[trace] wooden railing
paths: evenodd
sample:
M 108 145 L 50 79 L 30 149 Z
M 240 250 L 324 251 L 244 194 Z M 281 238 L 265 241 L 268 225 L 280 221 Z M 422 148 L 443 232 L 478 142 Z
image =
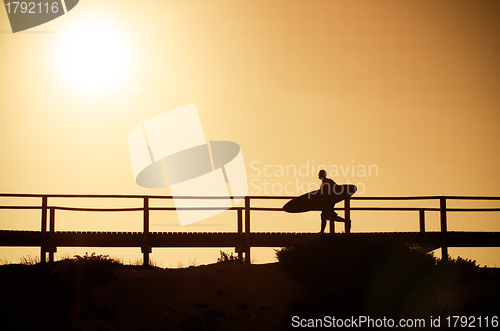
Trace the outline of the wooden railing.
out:
M 54 260 L 55 245 L 50 239 L 55 232 L 55 210 L 106 212 L 143 212 L 143 226 L 141 246 L 144 264 L 149 264 L 149 255 L 152 251 L 150 239 L 152 234 L 149 228 L 149 221 L 150 211 L 197 210 L 225 210 L 229 208 L 219 207 L 200 207 L 186 208 L 164 207 L 150 207 L 150 201 L 160 199 L 173 199 L 173 196 L 129 195 L 78 195 L 56 194 L 0 194 L 0 198 L 5 197 L 28 198 L 41 198 L 40 205 L 28 206 L 0 205 L 0 209 L 41 209 L 41 227 L 40 234 L 41 262 L 45 263 L 48 252 L 50 262 Z M 418 211 L 420 233 L 425 233 L 425 212 L 440 212 L 440 241 L 443 259 L 448 257 L 448 241 L 447 212 L 498 212 L 500 208 L 447 208 L 447 200 L 500 200 L 500 197 L 440 196 L 394 197 L 368 197 L 356 196 L 344 201 L 344 206 L 334 210 L 343 210 L 345 219 L 350 219 L 351 211 Z M 251 234 L 250 223 L 251 211 L 282 211 L 282 207 L 254 207 L 250 202 L 260 200 L 288 200 L 294 197 L 286 196 L 245 196 L 243 207 L 233 207 L 228 210 L 237 210 L 237 235 L 242 244 L 235 247 L 239 257 L 244 252 L 246 261 L 250 262 Z M 49 199 L 68 198 L 75 199 L 82 198 L 105 199 L 141 199 L 143 207 L 121 208 L 88 208 L 51 205 Z M 351 207 L 351 200 L 389 201 L 432 200 L 439 201 L 439 208 L 404 207 Z M 227 197 L 174 197 L 178 199 L 227 199 Z M 330 222 L 330 233 L 334 233 L 334 222 Z M 0 240 L 0 246 L 9 246 L 10 244 Z M 350 233 L 349 228 L 345 228 L 345 234 Z M 243 230 L 243 210 L 245 223 Z M 49 228 L 47 232 L 47 219 L 49 224 Z

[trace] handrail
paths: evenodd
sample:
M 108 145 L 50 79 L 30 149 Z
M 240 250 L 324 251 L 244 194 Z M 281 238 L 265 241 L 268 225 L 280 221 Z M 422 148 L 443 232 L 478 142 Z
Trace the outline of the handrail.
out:
M 142 211 L 145 209 L 143 207 L 129 208 L 102 208 L 80 207 L 71 207 L 53 206 L 51 205 L 46 208 L 50 209 L 72 211 L 80 211 L 103 212 L 110 212 L 137 211 Z M 233 210 L 244 209 L 244 207 L 233 207 L 229 208 L 223 207 L 149 207 L 148 210 L 212 210 Z M 42 209 L 42 206 L 0 206 L 0 209 Z
M 0 197 L 28 197 L 69 198 L 140 198 L 163 199 L 173 199 L 175 196 L 156 195 L 124 195 L 96 194 L 30 194 L 8 193 L 0 193 Z M 500 197 L 490 196 L 405 196 L 401 197 L 388 196 L 384 197 L 356 196 L 352 196 L 349 200 L 436 200 L 445 198 L 451 200 L 500 200 Z M 243 199 L 248 196 L 176 196 L 175 199 L 230 199 L 232 198 Z M 249 196 L 252 199 L 292 199 L 297 196 L 257 196 Z
M 75 211 L 109 212 L 136 211 L 142 211 L 145 209 L 141 207 L 131 208 L 101 208 L 79 207 L 73 207 L 53 206 L 51 205 L 46 208 L 58 210 Z M 423 208 L 419 207 L 350 207 L 349 210 L 370 211 L 418 211 L 422 210 L 427 211 L 440 211 L 440 208 L 424 207 Z M 149 207 L 149 210 L 161 210 L 165 211 L 172 210 L 223 210 L 244 210 L 244 207 L 232 207 L 228 208 L 224 207 Z M 500 211 L 500 208 L 447 208 L 447 211 L 454 212 L 483 212 Z M 0 206 L 0 209 L 42 209 L 42 206 Z M 250 210 L 257 211 L 282 211 L 282 208 L 276 207 L 250 207 Z M 335 210 L 345 210 L 345 207 L 336 207 Z

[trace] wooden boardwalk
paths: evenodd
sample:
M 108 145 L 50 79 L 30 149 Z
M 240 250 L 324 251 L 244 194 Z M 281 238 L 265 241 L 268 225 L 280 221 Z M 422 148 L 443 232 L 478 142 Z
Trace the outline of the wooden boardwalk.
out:
M 330 234 L 306 233 L 270 233 L 254 232 L 249 234 L 249 242 L 245 242 L 245 234 L 226 232 L 149 232 L 149 244 L 150 248 L 185 247 L 228 247 L 241 248 L 247 245 L 254 247 L 282 247 L 292 245 L 297 241 L 322 236 L 330 236 Z M 141 232 L 80 232 L 62 231 L 60 232 L 46 233 L 46 239 L 47 245 L 57 247 L 142 247 L 145 235 Z M 333 236 L 349 236 L 353 238 L 361 238 L 420 244 L 426 251 L 431 251 L 441 247 L 441 232 L 377 232 L 373 233 L 337 233 Z M 448 247 L 500 247 L 500 232 L 454 232 L 447 232 L 448 238 Z M 1 246 L 33 246 L 40 247 L 44 239 L 41 231 L 20 231 L 0 230 L 0 240 Z
M 499 212 L 500 208 L 446 208 L 446 201 L 450 199 L 481 200 L 500 200 L 498 197 L 353 197 L 352 200 L 439 200 L 440 208 L 350 207 L 350 200 L 344 201 L 344 208 L 335 208 L 344 211 L 345 218 L 349 219 L 352 210 L 376 211 L 418 211 L 420 232 L 401 232 L 349 233 L 348 229 L 343 233 L 334 233 L 334 222 L 330 222 L 330 234 L 306 233 L 266 233 L 250 231 L 250 211 L 282 211 L 281 208 L 251 207 L 250 201 L 260 199 L 288 199 L 292 197 L 245 197 L 245 206 L 230 208 L 237 211 L 237 232 L 149 232 L 149 210 L 175 210 L 175 207 L 149 207 L 149 199 L 167 199 L 173 197 L 157 196 L 120 196 L 98 195 L 94 196 L 62 195 L 0 194 L 0 197 L 41 197 L 41 204 L 37 206 L 6 206 L 0 205 L 0 209 L 41 209 L 41 231 L 0 230 L 0 246 L 30 246 L 41 247 L 41 262 L 46 262 L 46 256 L 49 252 L 49 261 L 53 261 L 57 247 L 140 247 L 144 255 L 144 264 L 148 264 L 152 248 L 169 247 L 233 247 L 239 256 L 245 255 L 245 260 L 250 263 L 250 247 L 282 247 L 292 245 L 297 241 L 320 236 L 350 236 L 354 238 L 362 238 L 415 244 L 429 252 L 442 247 L 442 258 L 448 258 L 447 247 L 500 247 L 500 232 L 459 232 L 447 230 L 447 212 Z M 106 212 L 119 211 L 143 211 L 143 232 L 92 232 L 56 231 L 55 222 L 55 210 L 94 211 Z M 143 208 L 80 208 L 48 205 L 48 199 L 52 197 L 79 198 L 130 198 L 143 200 Z M 440 213 L 441 232 L 425 232 L 425 211 L 436 211 Z

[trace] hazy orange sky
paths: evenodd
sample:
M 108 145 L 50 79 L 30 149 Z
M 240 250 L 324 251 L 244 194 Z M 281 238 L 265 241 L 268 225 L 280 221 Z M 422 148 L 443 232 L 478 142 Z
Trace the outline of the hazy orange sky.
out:
M 223 1 L 109 1 L 82 0 L 73 10 L 55 20 L 13 35 L 5 9 L 0 8 L 0 191 L 4 193 L 169 194 L 169 189 L 146 189 L 134 184 L 126 138 L 132 129 L 146 120 L 168 110 L 195 102 L 207 140 L 229 140 L 240 144 L 247 169 L 250 195 L 299 195 L 302 185 L 318 185 L 317 167 L 324 164 L 336 182 L 358 184 L 365 196 L 448 195 L 500 196 L 500 138 L 500 26 L 498 1 L 431 0 Z M 141 231 L 141 215 L 92 215 L 92 219 L 69 212 L 57 212 L 56 230 L 80 230 Z M 320 231 L 319 212 L 298 215 L 252 212 L 252 231 Z M 418 231 L 418 214 L 353 212 L 353 231 Z M 179 227 L 175 214 L 156 213 L 152 219 L 152 231 L 235 231 L 235 213 L 230 211 L 188 227 Z M 498 213 L 450 215 L 448 230 L 500 231 Z M 215 261 L 220 250 L 153 250 L 152 257 L 167 266 L 197 258 L 197 263 Z M 39 229 L 39 212 L 2 211 L 0 215 L 1 229 Z M 490 249 L 451 249 L 449 253 L 475 259 L 482 264 L 500 265 L 500 248 Z M 15 262 L 22 255 L 39 255 L 39 248 L 0 248 L 0 258 Z M 97 252 L 133 259 L 141 256 L 139 249 L 104 249 Z M 315 168 L 304 176 L 279 173 L 280 166 Z M 255 250 L 257 263 L 272 260 L 272 250 Z M 429 212 L 428 230 L 438 230 L 438 216 Z M 90 249 L 62 249 L 58 252 L 81 253 Z M 292 194 L 277 191 L 288 183 Z M 372 165 L 372 173 L 357 172 Z

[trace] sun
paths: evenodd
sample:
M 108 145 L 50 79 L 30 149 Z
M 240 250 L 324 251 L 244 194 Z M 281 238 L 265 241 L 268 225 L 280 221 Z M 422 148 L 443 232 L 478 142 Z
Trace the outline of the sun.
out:
M 126 36 L 110 23 L 98 20 L 87 20 L 68 30 L 61 33 L 56 56 L 58 66 L 64 79 L 69 84 L 80 90 L 98 93 L 107 91 L 120 85 L 126 77 L 129 71 L 131 62 L 130 56 L 131 50 Z

